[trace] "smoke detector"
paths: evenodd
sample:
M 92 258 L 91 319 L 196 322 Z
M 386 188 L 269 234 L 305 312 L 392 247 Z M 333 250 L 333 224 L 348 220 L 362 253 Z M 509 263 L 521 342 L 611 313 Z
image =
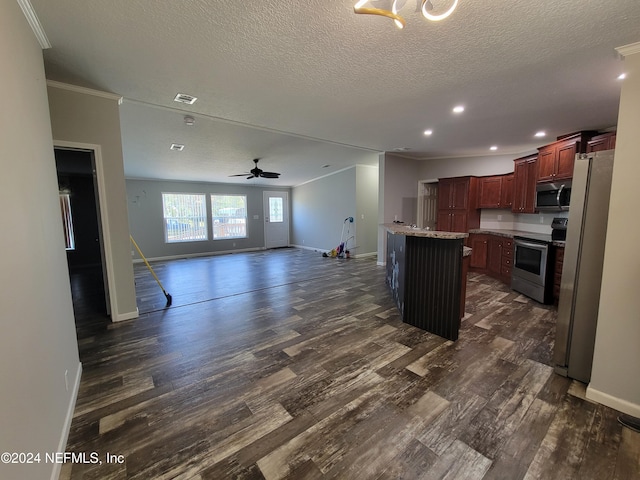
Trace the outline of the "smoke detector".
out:
M 197 99 L 197 97 L 191 95 L 180 93 L 179 93 L 175 96 L 174 101 L 191 105 L 193 105 Z
M 187 115 L 187 116 L 184 117 L 184 123 L 188 126 L 193 126 L 195 123 L 195 118 L 192 116 Z

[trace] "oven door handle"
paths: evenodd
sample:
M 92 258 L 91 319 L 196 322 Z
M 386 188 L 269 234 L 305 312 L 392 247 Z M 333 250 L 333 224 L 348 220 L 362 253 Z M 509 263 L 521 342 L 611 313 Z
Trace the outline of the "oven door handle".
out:
M 516 246 L 520 246 L 532 248 L 538 250 L 547 250 L 549 246 L 535 243 L 531 243 L 518 240 L 515 243 Z

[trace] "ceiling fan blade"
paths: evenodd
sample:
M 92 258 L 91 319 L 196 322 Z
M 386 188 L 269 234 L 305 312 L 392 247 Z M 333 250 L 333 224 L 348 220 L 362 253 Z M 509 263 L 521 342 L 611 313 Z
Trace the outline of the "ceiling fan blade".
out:
M 265 171 L 261 172 L 260 176 L 264 178 L 279 178 L 280 174 L 281 173 L 271 172 L 263 172 Z
M 250 174 L 248 173 L 245 173 L 241 174 L 229 175 L 229 177 L 245 176 Z
M 256 178 L 255 175 L 252 174 L 249 176 L 245 178 L 248 179 Z

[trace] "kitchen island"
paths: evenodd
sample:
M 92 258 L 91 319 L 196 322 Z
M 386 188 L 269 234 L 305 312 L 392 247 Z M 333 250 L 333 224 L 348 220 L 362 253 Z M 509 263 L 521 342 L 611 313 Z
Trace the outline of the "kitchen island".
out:
M 471 249 L 463 245 L 468 233 L 432 231 L 399 224 L 382 224 L 387 233 L 386 282 L 390 289 L 395 302 L 405 322 L 453 341 L 457 340 L 461 319 L 464 315 L 467 272 Z

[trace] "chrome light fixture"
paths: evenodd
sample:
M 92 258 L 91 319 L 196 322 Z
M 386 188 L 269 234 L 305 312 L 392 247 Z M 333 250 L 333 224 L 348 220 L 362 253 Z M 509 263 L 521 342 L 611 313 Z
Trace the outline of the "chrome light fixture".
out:
M 398 13 L 398 0 L 393 0 L 391 10 L 387 10 L 379 8 L 369 7 L 363 6 L 370 0 L 358 0 L 354 6 L 354 12 L 358 14 L 370 14 L 384 16 L 392 19 L 397 27 L 401 29 L 406 25 L 405 20 Z M 424 17 L 431 21 L 440 21 L 450 16 L 456 8 L 459 0 L 453 0 L 451 7 L 442 13 L 437 14 L 433 12 L 434 7 L 431 0 L 420 0 L 420 9 Z

